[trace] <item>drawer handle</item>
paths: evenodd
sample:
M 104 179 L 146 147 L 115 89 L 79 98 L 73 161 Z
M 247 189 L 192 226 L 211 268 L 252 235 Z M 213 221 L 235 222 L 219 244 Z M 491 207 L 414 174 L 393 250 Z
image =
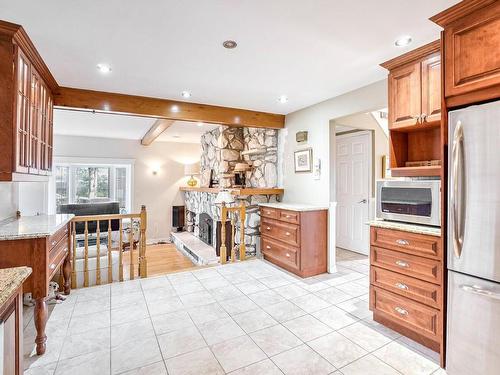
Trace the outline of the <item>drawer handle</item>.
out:
M 267 245 L 266 248 L 267 249 L 271 249 L 271 246 Z
M 404 290 L 408 290 L 409 288 L 406 284 L 402 283 L 399 283 L 399 282 L 395 284 L 395 288 L 396 287 L 399 289 Z
M 398 266 L 403 268 L 407 268 L 409 267 L 409 263 L 406 262 L 401 260 L 398 260 L 394 263 Z
M 56 265 L 54 264 L 50 264 L 49 268 L 52 270 L 54 270 L 56 267 Z
M 271 227 L 267 226 L 269 227 L 266 227 L 266 230 L 271 230 Z
M 285 215 L 286 218 L 291 218 L 291 216 L 289 215 Z
M 272 213 L 270 211 L 266 211 L 266 215 L 267 213 L 268 215 Z
M 409 241 L 403 239 L 400 239 L 396 240 L 396 243 L 400 245 L 407 246 L 409 245 Z
M 289 253 L 288 253 L 286 253 L 286 257 L 288 257 L 289 259 L 290 255 Z
M 56 241 L 52 241 L 51 244 L 51 246 L 55 246 L 56 245 Z
M 399 307 L 395 307 L 394 309 L 397 313 L 401 315 L 406 316 L 408 315 L 408 311 L 406 309 Z
M 286 236 L 290 236 L 291 235 L 290 232 L 286 232 L 286 234 L 285 232 Z

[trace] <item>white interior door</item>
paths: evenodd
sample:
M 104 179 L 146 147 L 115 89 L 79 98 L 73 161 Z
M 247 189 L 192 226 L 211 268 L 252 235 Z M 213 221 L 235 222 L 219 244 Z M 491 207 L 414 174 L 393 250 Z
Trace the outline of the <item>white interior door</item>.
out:
M 337 227 L 336 246 L 349 250 L 368 255 L 369 251 L 369 226 L 365 224 L 369 221 L 369 201 L 371 188 L 372 170 L 371 165 L 372 147 L 371 132 L 355 132 L 338 136 L 336 138 L 336 187 L 337 209 Z

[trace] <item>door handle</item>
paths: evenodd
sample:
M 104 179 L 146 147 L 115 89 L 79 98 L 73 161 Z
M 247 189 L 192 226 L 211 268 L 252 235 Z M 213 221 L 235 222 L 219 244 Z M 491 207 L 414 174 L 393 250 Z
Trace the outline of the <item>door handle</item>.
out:
M 491 291 L 486 289 L 483 289 L 477 286 L 473 285 L 460 285 L 460 289 L 465 290 L 463 291 L 469 292 L 483 296 L 491 298 L 498 300 L 500 300 L 500 294 Z
M 453 137 L 452 159 L 451 178 L 451 185 L 452 187 L 450 196 L 452 213 L 451 217 L 453 232 L 453 247 L 454 253 L 457 258 L 461 258 L 464 237 L 463 236 L 465 213 L 464 214 L 465 199 L 464 188 L 465 190 L 464 165 L 463 140 L 464 139 L 462 122 L 458 120 Z
M 363 203 L 367 203 L 367 199 L 362 199 L 361 201 L 357 202 L 358 204 Z

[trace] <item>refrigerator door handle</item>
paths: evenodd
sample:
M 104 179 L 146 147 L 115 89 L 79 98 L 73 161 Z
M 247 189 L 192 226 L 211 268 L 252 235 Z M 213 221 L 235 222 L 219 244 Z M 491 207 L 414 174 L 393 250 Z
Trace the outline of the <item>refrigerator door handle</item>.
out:
M 494 299 L 499 300 L 500 300 L 500 294 L 493 292 L 489 290 L 483 289 L 477 286 L 473 285 L 468 285 L 462 284 L 464 285 L 460 285 L 460 289 L 464 290 L 464 291 L 476 294 Z
M 451 184 L 452 185 L 451 194 L 452 223 L 453 231 L 453 247 L 456 258 L 460 258 L 462 252 L 463 242 L 463 234 L 465 215 L 463 211 L 465 206 L 464 182 L 464 173 L 463 126 L 460 120 L 458 121 L 455 129 L 453 138 L 452 159 Z

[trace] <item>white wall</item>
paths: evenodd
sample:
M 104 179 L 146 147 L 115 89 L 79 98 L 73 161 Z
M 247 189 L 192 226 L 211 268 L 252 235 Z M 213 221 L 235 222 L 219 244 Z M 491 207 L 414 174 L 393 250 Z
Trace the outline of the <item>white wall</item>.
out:
M 18 198 L 17 185 L 13 183 L 5 182 L 0 182 L 0 221 L 9 217 L 15 216 L 16 212 L 18 209 Z
M 9 182 L 2 182 L 0 185 L 0 220 L 15 216 L 17 210 L 19 210 L 23 216 L 29 216 L 47 213 L 47 190 L 48 186 L 47 182 L 17 182 L 13 183 Z
M 330 120 L 356 113 L 378 109 L 387 107 L 387 80 L 383 80 L 290 114 L 286 116 L 285 129 L 280 132 L 280 145 L 283 151 L 282 156 L 282 179 L 285 192 L 284 201 L 326 205 L 330 202 Z M 313 180 L 313 173 L 294 173 L 294 150 L 307 147 L 313 147 L 313 159 L 321 159 L 322 170 L 320 180 Z M 308 144 L 303 146 L 297 146 L 294 133 L 305 130 L 309 132 Z
M 81 137 L 56 135 L 54 141 L 54 155 L 58 157 L 77 157 L 127 159 L 135 159 L 133 182 L 133 211 L 138 212 L 141 205 L 146 205 L 148 212 L 148 240 L 165 240 L 169 238 L 172 222 L 171 213 L 173 205 L 183 205 L 182 195 L 179 191 L 179 187 L 185 185 L 188 177 L 184 176 L 184 165 L 198 161 L 201 154 L 201 144 L 192 144 L 156 142 L 149 146 L 142 146 L 139 141 L 102 138 Z M 152 170 L 153 166 L 159 166 L 159 171 L 157 175 L 153 175 Z

